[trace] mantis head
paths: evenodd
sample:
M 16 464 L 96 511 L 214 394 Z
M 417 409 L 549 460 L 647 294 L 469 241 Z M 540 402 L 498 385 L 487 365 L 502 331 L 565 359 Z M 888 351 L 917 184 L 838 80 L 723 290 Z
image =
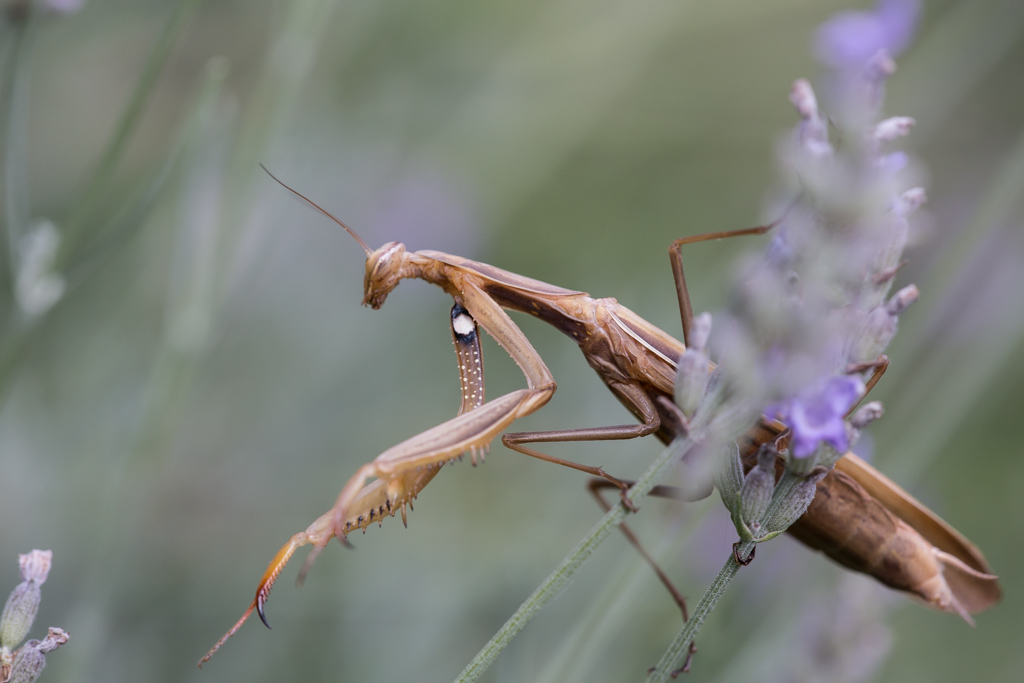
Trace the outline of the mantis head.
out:
M 369 305 L 375 310 L 380 308 L 388 295 L 397 285 L 402 278 L 407 252 L 404 244 L 397 242 L 388 242 L 367 256 L 365 268 L 363 305 Z

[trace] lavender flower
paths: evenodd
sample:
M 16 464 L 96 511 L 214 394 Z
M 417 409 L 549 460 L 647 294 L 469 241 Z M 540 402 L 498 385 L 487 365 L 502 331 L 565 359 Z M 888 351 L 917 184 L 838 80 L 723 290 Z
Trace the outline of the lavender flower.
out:
M 711 328 L 712 320 L 709 313 L 705 312 L 694 319 L 689 345 L 679 360 L 677 378 L 675 389 L 675 399 L 686 418 L 691 418 L 702 402 L 708 381 L 710 362 L 705 352 L 705 346 Z
M 824 442 L 840 452 L 845 452 L 850 445 L 844 417 L 861 396 L 864 390 L 864 383 L 859 378 L 850 376 L 833 376 L 789 400 L 767 409 L 766 413 L 785 422 L 790 426 L 793 435 L 791 451 L 794 457 L 803 458 L 813 455 Z
M 870 12 L 852 11 L 838 13 L 820 27 L 814 40 L 814 53 L 823 64 L 838 68 L 861 68 L 880 51 L 884 50 L 895 57 L 908 46 L 915 30 L 920 8 L 919 0 L 880 0 Z
M 801 514 L 814 495 L 813 483 L 851 446 L 865 424 L 881 414 L 880 405 L 859 416 L 856 425 L 845 417 L 862 397 L 869 374 L 886 361 L 881 354 L 896 332 L 898 316 L 919 296 L 913 284 L 886 298 L 901 264 L 908 231 L 907 216 L 924 201 L 924 190 L 907 187 L 907 156 L 889 146 L 910 132 L 915 120 L 909 117 L 878 118 L 885 80 L 896 68 L 889 55 L 905 48 L 916 22 L 918 6 L 914 0 L 882 0 L 871 13 L 842 13 L 822 26 L 818 34 L 818 51 L 824 65 L 831 67 L 824 98 L 836 108 L 827 116 L 820 111 L 818 98 L 807 80 L 796 81 L 789 96 L 801 120 L 784 150 L 783 161 L 796 182 L 765 257 L 744 263 L 729 315 L 720 316 L 718 346 L 733 402 L 743 402 L 790 426 L 790 452 L 783 454 L 787 468 L 803 482 L 779 495 L 769 519 L 753 519 L 764 507 L 764 487 L 738 484 L 734 452 L 722 459 L 730 475 L 718 474 L 719 484 L 730 484 L 723 494 L 742 539 L 760 541 L 780 532 Z M 827 120 L 836 125 L 843 144 L 833 144 Z
M 716 391 L 726 398 L 717 406 L 706 399 L 695 416 L 718 408 L 742 416 L 745 408 L 754 408 L 788 423 L 790 450 L 779 454 L 783 441 L 761 443 L 756 464 L 746 475 L 736 442 L 727 443 L 716 463 L 715 482 L 740 538 L 730 557 L 648 680 L 662 683 L 688 658 L 697 629 L 740 567 L 751 559 L 756 545 L 784 532 L 805 513 L 817 494 L 817 485 L 866 425 L 883 414 L 880 404 L 872 403 L 846 417 L 864 394 L 868 375 L 889 362 L 881 353 L 895 332 L 897 316 L 918 297 L 916 287 L 906 287 L 885 301 L 900 266 L 908 231 L 906 216 L 925 200 L 920 188 L 907 189 L 907 158 L 886 146 L 909 132 L 914 120 L 906 117 L 877 120 L 886 80 L 896 69 L 890 55 L 904 49 L 916 24 L 917 4 L 915 0 L 881 0 L 872 13 L 843 13 L 825 24 L 817 34 L 820 60 L 832 68 L 823 101 L 833 106 L 829 116 L 822 115 L 811 83 L 799 79 L 789 95 L 801 119 L 782 158 L 794 182 L 766 256 L 744 263 L 729 313 L 716 317 L 721 377 L 716 378 Z M 729 434 L 715 423 L 728 423 L 734 439 L 746 429 L 736 420 L 724 420 L 710 419 L 712 439 Z M 828 120 L 837 127 L 843 144 L 832 144 Z M 786 470 L 776 482 L 776 467 L 780 456 Z

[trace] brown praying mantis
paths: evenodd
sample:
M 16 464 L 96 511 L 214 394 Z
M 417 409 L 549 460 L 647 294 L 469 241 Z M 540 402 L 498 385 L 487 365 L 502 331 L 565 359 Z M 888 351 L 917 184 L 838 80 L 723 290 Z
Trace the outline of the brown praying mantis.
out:
M 406 509 L 445 463 L 468 452 L 475 463 L 494 439 L 518 419 L 543 407 L 557 388 L 553 376 L 532 345 L 503 309 L 510 309 L 540 318 L 573 339 L 610 391 L 640 422 L 636 424 L 540 432 L 505 433 L 501 442 L 511 450 L 598 476 L 625 492 L 629 485 L 600 469 L 549 456 L 525 444 L 631 439 L 652 434 L 668 444 L 681 428 L 672 397 L 679 359 L 692 335 L 693 313 L 683 271 L 681 247 L 697 242 L 768 232 L 774 225 L 681 238 L 673 242 L 669 250 L 682 321 L 684 344 L 610 298 L 598 299 L 454 255 L 433 251 L 408 252 L 403 244 L 393 241 L 373 250 L 348 226 L 298 192 L 280 183 L 349 232 L 366 252 L 363 304 L 378 309 L 402 279 L 415 278 L 437 285 L 453 298 L 451 327 L 459 368 L 462 398 L 458 416 L 390 448 L 359 469 L 343 488 L 334 507 L 288 541 L 273 558 L 261 580 L 252 604 L 200 662 L 201 667 L 256 610 L 265 624 L 264 605 L 281 572 L 298 547 L 314 546 L 298 576 L 301 583 L 313 560 L 334 536 L 344 543 L 348 534 L 400 512 L 405 523 Z M 850 452 L 845 454 L 831 472 L 817 483 L 817 493 L 809 509 L 789 530 L 796 538 L 850 569 L 864 573 L 935 608 L 958 614 L 971 623 L 970 614 L 989 608 L 1000 599 L 1000 588 L 983 555 L 972 543 L 885 476 Z M 512 357 L 525 374 L 527 387 L 485 402 L 482 358 L 478 326 L 482 326 Z M 741 449 L 748 463 L 759 446 L 785 437 L 786 426 L 765 418 L 745 436 Z M 865 392 L 878 381 L 888 362 L 883 355 L 876 363 Z

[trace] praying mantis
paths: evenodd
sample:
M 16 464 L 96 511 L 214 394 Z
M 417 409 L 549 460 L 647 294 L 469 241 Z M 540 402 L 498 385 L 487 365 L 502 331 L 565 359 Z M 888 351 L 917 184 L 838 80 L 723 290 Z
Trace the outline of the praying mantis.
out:
M 266 625 L 264 607 L 272 587 L 289 560 L 301 546 L 314 546 L 298 576 L 301 584 L 313 561 L 334 536 L 347 545 L 346 535 L 400 513 L 405 524 L 408 506 L 446 463 L 468 452 L 474 463 L 486 452 L 491 442 L 517 419 L 537 411 L 547 403 L 557 387 L 551 371 L 504 309 L 519 311 L 543 320 L 574 340 L 593 369 L 640 424 L 535 432 L 504 433 L 501 443 L 514 451 L 588 473 L 625 492 L 630 485 L 600 469 L 552 457 L 526 444 L 633 439 L 651 434 L 668 444 L 682 427 L 672 399 L 678 360 L 690 341 L 694 318 L 683 270 L 682 247 L 697 242 L 768 232 L 774 225 L 676 239 L 669 249 L 683 329 L 683 344 L 611 298 L 598 299 L 461 257 L 435 251 L 409 251 L 400 242 L 390 242 L 373 251 L 350 227 L 270 174 L 273 179 L 343 227 L 366 252 L 363 304 L 378 310 L 402 279 L 420 279 L 438 286 L 454 299 L 450 322 L 458 362 L 462 397 L 458 415 L 391 448 L 360 468 L 344 486 L 333 508 L 291 538 L 271 560 L 245 613 L 198 663 L 201 667 L 256 611 Z M 956 613 L 972 624 L 970 615 L 999 601 L 1002 592 L 983 555 L 971 542 L 885 476 L 850 452 L 817 485 L 817 493 L 806 514 L 789 529 L 796 538 L 850 569 L 864 573 L 939 610 Z M 483 327 L 512 357 L 524 373 L 527 386 L 485 402 L 479 327 Z M 739 445 L 748 462 L 760 445 L 785 438 L 786 426 L 763 417 Z M 876 363 L 865 392 L 878 381 L 888 362 L 883 355 Z

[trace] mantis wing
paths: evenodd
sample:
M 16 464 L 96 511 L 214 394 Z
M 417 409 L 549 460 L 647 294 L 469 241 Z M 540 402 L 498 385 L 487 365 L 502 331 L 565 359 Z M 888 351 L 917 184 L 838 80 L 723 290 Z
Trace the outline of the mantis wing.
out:
M 998 602 L 1001 596 L 1001 590 L 991 569 L 980 550 L 965 537 L 886 476 L 854 454 L 848 453 L 836 464 L 836 469 L 849 475 L 873 498 L 877 500 L 890 512 L 915 530 L 940 553 L 939 557 L 942 562 L 943 574 L 953 593 L 964 608 L 970 613 L 982 611 Z

